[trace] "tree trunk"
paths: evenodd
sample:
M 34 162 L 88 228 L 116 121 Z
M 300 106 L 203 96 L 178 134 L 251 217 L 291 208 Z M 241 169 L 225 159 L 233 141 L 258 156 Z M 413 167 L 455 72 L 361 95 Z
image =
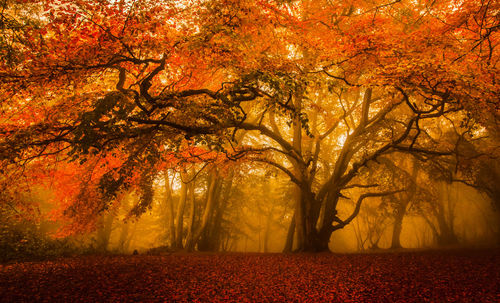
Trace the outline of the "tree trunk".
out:
M 264 241 L 263 245 L 264 251 L 265 253 L 269 252 L 269 248 L 268 245 L 270 234 L 274 208 L 272 206 L 271 208 L 267 215 L 264 233 L 264 237 L 263 241 Z
M 215 184 L 215 187 L 212 192 L 213 206 L 208 217 L 207 223 L 197 242 L 198 250 L 201 251 L 216 251 L 217 249 L 217 223 L 217 219 L 220 213 L 221 207 L 221 196 L 223 181 L 223 179 L 217 175 L 214 180 Z
M 194 248 L 194 246 L 199 240 L 203 233 L 205 232 L 216 205 L 217 200 L 216 193 L 219 181 L 219 179 L 216 171 L 215 170 L 211 173 L 209 182 L 207 196 L 207 200 L 205 208 L 203 215 L 201 219 L 200 225 L 194 234 L 190 249 Z
M 122 222 L 118 244 L 118 250 L 122 253 L 126 253 L 127 251 L 126 243 L 129 242 L 130 234 L 130 224 L 131 224 L 128 220 L 126 221 L 122 221 Z M 130 201 L 131 199 L 130 194 L 126 194 L 122 200 L 121 205 L 121 207 L 128 210 L 130 207 Z
M 313 234 L 312 240 L 313 238 L 313 243 L 311 251 L 314 252 L 328 252 L 330 251 L 329 244 L 331 236 L 331 235 L 333 231 L 331 228 L 329 229 L 324 228 L 319 232 L 314 235 Z
M 452 229 L 450 227 L 446 221 L 446 220 L 443 213 L 439 212 L 438 211 L 438 216 L 439 234 L 437 239 L 438 245 L 444 246 L 449 245 L 453 245 L 458 243 L 458 240 Z
M 129 222 L 123 222 L 120 233 L 118 248 L 121 253 L 125 253 L 126 251 L 125 246 L 126 242 L 129 237 Z
M 189 188 L 189 192 L 190 198 L 189 197 L 190 207 L 190 216 L 188 226 L 188 231 L 187 231 L 185 247 L 190 252 L 193 248 L 193 233 L 195 218 L 195 186 L 194 179 L 190 184 Z
M 178 250 L 183 248 L 183 239 L 184 223 L 183 225 L 184 210 L 185 208 L 187 195 L 188 185 L 181 180 L 181 193 L 176 214 L 176 221 L 175 219 L 176 224 L 175 228 L 176 232 L 174 249 Z
M 304 198 L 301 187 L 297 183 L 294 188 L 295 214 L 295 227 L 296 245 L 298 250 L 303 250 L 305 246 L 306 234 L 306 207 Z M 300 92 L 295 94 L 293 101 L 296 116 L 293 119 L 293 140 L 292 145 L 295 151 L 300 156 L 302 152 L 302 126 L 299 115 L 302 108 L 302 97 Z M 291 158 L 294 168 L 294 174 L 300 182 L 303 182 L 304 171 L 300 168 L 300 164 L 295 160 Z
M 175 247 L 176 239 L 175 240 L 176 235 L 175 228 L 175 218 L 173 201 L 170 181 L 167 170 L 165 170 L 164 173 L 164 178 L 165 198 L 165 202 L 168 214 L 168 225 L 170 233 L 170 247 Z
M 326 195 L 326 199 L 324 207 L 324 211 L 322 221 L 323 223 L 316 237 L 316 241 L 314 249 L 319 252 L 328 251 L 330 250 L 328 245 L 332 234 L 334 230 L 332 226 L 337 214 L 336 208 L 338 203 L 339 197 L 339 192 L 331 191 Z
M 441 191 L 440 200 L 437 204 L 437 220 L 439 228 L 438 244 L 444 246 L 449 245 L 453 245 L 458 243 L 458 239 L 454 231 L 453 225 L 454 219 L 454 215 L 449 197 L 447 184 L 443 182 L 441 187 Z M 445 203 L 445 199 L 448 207 L 448 213 L 446 210 L 444 205 Z
M 321 238 L 316 228 L 321 207 L 320 203 L 314 199 L 314 194 L 310 190 L 308 183 L 307 185 L 302 188 L 302 197 L 303 203 L 305 210 L 305 237 L 304 246 L 302 251 L 313 252 L 317 252 L 328 251 L 328 245 L 330 237 L 329 235 L 327 239 Z
M 398 209 L 395 218 L 393 230 L 392 237 L 391 249 L 397 249 L 402 247 L 400 243 L 400 235 L 402 230 L 402 226 L 404 215 L 404 211 L 399 208 Z M 406 209 L 406 208 L 407 207 L 403 208 Z
M 287 234 L 285 244 L 283 251 L 285 253 L 287 253 L 292 252 L 293 248 L 293 242 L 295 230 L 295 214 L 294 214 L 291 219 Z
M 304 200 L 302 199 L 302 195 L 299 187 L 297 186 L 295 189 L 295 195 L 294 193 L 295 201 L 295 229 L 296 249 L 299 251 L 305 250 L 306 242 L 305 244 L 306 238 L 306 229 L 305 227 L 306 221 Z
M 399 194 L 389 199 L 398 199 L 398 206 L 396 209 L 394 225 L 393 229 L 392 238 L 391 248 L 396 249 L 401 248 L 400 238 L 402 230 L 402 226 L 403 220 L 406 214 L 408 204 L 414 199 L 417 189 L 417 181 L 418 169 L 419 167 L 417 161 L 413 158 L 411 173 L 408 179 L 409 184 L 406 196 L 402 194 Z M 402 162 L 397 166 L 402 166 L 403 164 Z
M 223 228 L 222 227 L 223 217 L 228 205 L 233 183 L 233 173 L 232 171 L 228 177 L 227 177 L 225 182 L 220 182 L 219 189 L 217 195 L 219 202 L 217 207 L 215 211 L 215 216 L 213 222 L 213 227 L 211 231 L 210 240 L 212 246 L 210 250 L 214 251 L 218 251 L 222 249 L 222 235 Z
M 97 249 L 102 252 L 103 252 L 107 251 L 111 234 L 112 230 L 112 225 L 115 215 L 110 212 L 103 214 L 102 219 L 103 224 L 102 227 L 98 230 L 97 237 Z

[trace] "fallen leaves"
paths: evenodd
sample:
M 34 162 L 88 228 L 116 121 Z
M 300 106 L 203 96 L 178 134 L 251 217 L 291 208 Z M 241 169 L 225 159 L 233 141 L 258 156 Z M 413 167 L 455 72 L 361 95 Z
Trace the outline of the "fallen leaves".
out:
M 176 254 L 164 256 L 97 256 L 68 258 L 53 261 L 0 265 L 0 301 L 7 302 L 98 302 L 207 302 L 220 301 L 243 302 L 323 302 L 340 301 L 344 302 L 377 301 L 389 302 L 460 301 L 473 301 L 492 302 L 500 300 L 500 254 L 496 251 L 443 252 L 339 255 L 335 254 L 301 254 L 295 255 L 273 254 Z

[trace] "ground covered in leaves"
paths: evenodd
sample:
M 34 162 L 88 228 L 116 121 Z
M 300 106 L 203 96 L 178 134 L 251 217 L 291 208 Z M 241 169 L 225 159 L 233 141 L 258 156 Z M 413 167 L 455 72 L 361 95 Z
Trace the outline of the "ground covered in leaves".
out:
M 0 265 L 0 301 L 5 302 L 194 302 L 219 301 L 246 302 L 281 302 L 285 301 L 302 302 L 358 302 L 362 301 L 377 302 L 467 301 L 476 302 L 500 302 L 500 255 L 498 251 L 464 251 L 357 254 L 188 254 L 121 256 L 97 256 L 68 258 L 42 262 L 29 262 Z

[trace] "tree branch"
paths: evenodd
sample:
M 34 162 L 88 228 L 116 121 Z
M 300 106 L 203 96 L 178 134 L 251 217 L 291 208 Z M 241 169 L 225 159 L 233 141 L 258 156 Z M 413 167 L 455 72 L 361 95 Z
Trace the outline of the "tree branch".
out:
M 350 216 L 347 219 L 343 220 L 337 217 L 333 220 L 339 224 L 331 226 L 333 231 L 344 228 L 347 225 L 359 214 L 360 208 L 364 199 L 370 197 L 378 197 L 391 195 L 397 193 L 404 191 L 405 190 L 396 190 L 394 191 L 390 191 L 374 193 L 366 193 L 361 195 L 358 199 L 354 210 Z

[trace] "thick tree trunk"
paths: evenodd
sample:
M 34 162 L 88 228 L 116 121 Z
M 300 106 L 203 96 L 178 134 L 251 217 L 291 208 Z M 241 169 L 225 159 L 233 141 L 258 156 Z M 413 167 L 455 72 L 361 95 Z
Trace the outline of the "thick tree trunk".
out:
M 329 246 L 330 239 L 332 234 L 333 230 L 329 229 L 329 232 L 326 228 L 321 230 L 321 231 L 314 235 L 313 240 L 314 240 L 313 245 L 311 251 L 314 252 L 326 252 L 330 251 Z
M 317 212 L 312 209 L 317 206 L 316 201 L 312 199 L 312 196 L 307 193 L 302 192 L 301 206 L 304 212 L 303 215 L 302 220 L 303 227 L 295 230 L 303 230 L 303 237 L 302 242 L 297 243 L 295 251 L 300 252 L 319 252 L 328 251 L 328 245 L 330 237 L 332 231 L 330 230 L 328 234 L 322 235 L 316 228 L 318 220 L 319 211 Z M 295 222 L 293 223 L 298 224 L 297 218 L 299 218 L 297 211 L 294 216 Z M 326 228 L 322 228 L 322 230 L 326 230 Z
M 219 200 L 219 204 L 216 210 L 216 214 L 214 219 L 212 233 L 211 231 L 212 249 L 214 251 L 218 251 L 222 250 L 223 245 L 222 241 L 223 237 L 223 226 L 222 226 L 224 214 L 228 206 L 229 200 L 231 194 L 233 183 L 233 172 L 231 172 L 229 176 L 225 179 L 226 181 L 220 183 L 220 187 L 218 191 L 219 192 L 217 196 L 220 196 Z
M 303 201 L 300 189 L 296 186 L 295 193 L 295 229 L 296 249 L 300 251 L 304 250 L 306 245 L 306 230 L 305 226 L 306 224 L 305 220 L 306 220 L 304 200 Z
M 296 245 L 298 250 L 303 250 L 306 245 L 306 207 L 304 197 L 301 186 L 300 187 L 297 183 L 294 188 L 295 214 L 295 231 Z M 302 96 L 300 92 L 293 97 L 293 104 L 297 115 L 293 119 L 293 138 L 292 145 L 294 150 L 298 155 L 296 156 L 301 156 L 302 152 L 302 124 L 298 115 L 301 111 L 302 107 Z M 291 160 L 294 165 L 294 174 L 301 183 L 304 179 L 304 171 L 302 171 L 299 163 L 293 157 Z
M 391 247 L 393 249 L 397 249 L 402 247 L 400 240 L 403 225 L 402 225 L 404 218 L 406 214 L 408 204 L 414 199 L 417 189 L 417 179 L 418 171 L 419 167 L 417 161 L 413 158 L 411 173 L 408 177 L 408 182 L 410 182 L 405 196 L 403 193 L 394 196 L 392 199 L 397 199 L 397 207 L 395 211 L 394 222 Z M 400 168 L 403 164 L 402 160 L 398 165 Z
M 450 231 L 447 224 L 445 218 L 444 220 L 444 215 L 437 210 L 431 207 L 431 210 L 437 220 L 437 227 L 427 216 L 423 215 L 422 216 L 432 231 L 437 245 L 442 246 L 457 244 L 458 240 L 456 236 L 452 233 Z
M 213 171 L 210 176 L 207 192 L 207 200 L 204 212 L 199 226 L 194 234 L 192 243 L 190 249 L 194 248 L 194 245 L 199 241 L 201 237 L 206 231 L 206 229 L 213 214 L 217 201 L 216 191 L 219 186 L 220 180 L 218 177 L 217 172 Z
M 439 229 L 440 231 L 437 239 L 438 245 L 443 246 L 449 245 L 453 245 L 458 243 L 458 239 L 455 234 L 453 230 L 448 224 L 445 219 L 443 214 L 439 213 L 438 220 Z
M 338 193 L 336 194 L 333 192 L 329 192 L 326 197 L 324 208 L 323 216 L 321 220 L 322 222 L 320 229 L 315 237 L 314 251 L 320 252 L 329 251 L 329 244 L 331 236 L 334 230 L 332 226 L 337 214 L 336 209 L 339 197 Z
M 331 233 L 325 238 L 320 237 L 320 234 L 316 228 L 318 222 L 321 206 L 319 202 L 314 199 L 314 196 L 310 190 L 310 188 L 306 186 L 302 190 L 304 205 L 306 209 L 305 226 L 306 237 L 304 246 L 303 251 L 312 252 L 317 252 L 328 251 L 328 245 Z
M 218 247 L 218 229 L 219 227 L 217 223 L 219 216 L 221 216 L 221 195 L 223 184 L 223 179 L 218 176 L 215 179 L 215 187 L 212 194 L 214 202 L 214 205 L 209 216 L 207 224 L 197 242 L 198 250 L 201 251 L 217 251 Z M 222 217 L 219 218 L 222 219 Z
M 391 247 L 393 249 L 397 249 L 402 247 L 400 241 L 400 237 L 402 229 L 402 225 L 404 216 L 404 212 L 401 210 L 399 210 L 396 215 L 395 218 L 392 236 L 392 240 Z
M 438 238 L 438 244 L 444 246 L 449 245 L 453 245 L 458 243 L 458 239 L 454 231 L 454 218 L 453 203 L 450 199 L 449 194 L 449 185 L 443 182 L 441 189 L 441 195 L 440 200 L 437 204 L 437 220 L 440 232 Z M 445 202 L 446 200 L 447 209 L 445 209 Z

